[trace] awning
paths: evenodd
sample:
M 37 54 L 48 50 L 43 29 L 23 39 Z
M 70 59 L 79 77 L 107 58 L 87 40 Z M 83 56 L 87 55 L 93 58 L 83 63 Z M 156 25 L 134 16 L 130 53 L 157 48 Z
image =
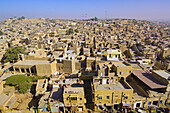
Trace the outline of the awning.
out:
M 51 112 L 57 112 L 56 107 L 49 107 L 51 108 Z
M 72 105 L 69 104 L 65 105 L 65 107 L 72 107 L 70 106 Z
M 77 107 L 79 105 L 75 104 L 77 105 L 72 105 L 72 107 Z
M 107 102 L 106 106 L 113 106 L 113 104 L 108 104 Z
M 64 107 L 64 104 L 59 104 L 59 107 Z
M 101 106 L 105 104 L 100 103 L 98 104 L 95 105 L 97 106 Z
M 129 102 L 125 103 L 123 101 L 123 106 L 131 106 L 131 104 Z

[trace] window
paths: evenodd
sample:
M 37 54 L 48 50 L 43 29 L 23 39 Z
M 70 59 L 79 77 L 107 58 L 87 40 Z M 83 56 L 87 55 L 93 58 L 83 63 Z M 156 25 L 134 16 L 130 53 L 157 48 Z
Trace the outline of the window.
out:
M 71 100 L 77 100 L 77 97 L 71 97 Z
M 27 68 L 26 71 L 28 73 L 30 73 L 29 68 Z
M 151 102 L 148 102 L 148 105 L 151 105 Z
M 102 96 L 99 96 L 98 99 L 101 100 L 102 100 Z
M 103 73 L 101 73 L 101 76 L 103 76 Z
M 15 68 L 15 71 L 18 72 L 19 72 L 19 68 Z
M 108 99 L 111 97 L 109 96 L 105 97 Z
M 136 106 L 136 107 L 140 107 L 141 103 L 137 103 Z
M 24 68 L 21 68 L 21 72 L 24 73 L 25 72 Z
M 158 101 L 153 101 L 153 105 L 158 105 Z
M 125 96 L 125 99 L 128 99 L 128 96 Z
M 162 100 L 158 103 L 161 104 L 162 104 Z

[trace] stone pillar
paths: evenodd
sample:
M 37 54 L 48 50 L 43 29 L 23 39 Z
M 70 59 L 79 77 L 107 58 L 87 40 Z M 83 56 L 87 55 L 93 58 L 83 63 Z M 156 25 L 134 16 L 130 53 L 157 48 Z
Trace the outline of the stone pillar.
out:
M 19 73 L 22 73 L 21 70 L 20 66 L 19 69 Z
M 13 65 L 13 70 L 15 73 L 15 67 Z

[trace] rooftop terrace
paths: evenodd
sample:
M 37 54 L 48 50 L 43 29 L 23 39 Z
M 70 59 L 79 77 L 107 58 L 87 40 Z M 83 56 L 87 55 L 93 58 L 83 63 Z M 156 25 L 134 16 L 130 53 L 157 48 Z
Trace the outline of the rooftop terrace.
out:
M 162 77 L 166 79 L 170 79 L 170 74 L 169 73 L 162 70 L 154 70 L 156 71 L 152 71 L 154 72 Z
M 14 64 L 14 66 L 17 65 L 30 65 L 43 64 L 49 64 L 50 62 L 49 61 L 45 61 L 41 60 L 42 61 L 38 60 L 24 60 L 26 61 L 21 61 Z
M 131 66 L 128 64 L 123 62 L 121 63 L 114 63 L 115 66 L 118 67 Z
M 95 85 L 95 89 L 98 90 L 114 90 L 123 89 L 127 89 L 127 87 L 125 86 L 126 85 L 119 82 L 114 83 L 116 84 L 99 84 Z

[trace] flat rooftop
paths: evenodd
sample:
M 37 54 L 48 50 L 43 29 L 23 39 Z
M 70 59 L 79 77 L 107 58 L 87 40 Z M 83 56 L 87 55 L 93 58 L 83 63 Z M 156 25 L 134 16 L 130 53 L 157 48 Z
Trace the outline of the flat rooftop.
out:
M 107 53 L 118 54 L 122 53 L 119 51 L 121 50 L 114 50 L 111 49 L 107 50 Z
M 118 67 L 131 66 L 128 64 L 123 62 L 121 63 L 114 63 L 115 66 Z
M 38 80 L 37 87 L 40 88 L 44 88 L 44 86 L 47 82 L 47 80 L 45 79 L 40 79 L 42 80 Z
M 127 89 L 119 82 L 114 83 L 116 84 L 99 84 L 95 85 L 95 89 L 98 90 L 112 90 L 123 89 Z
M 50 81 L 54 84 L 56 85 L 57 84 L 62 84 L 60 85 L 67 84 L 73 84 L 78 83 L 83 84 L 83 82 L 82 81 L 78 81 L 78 79 L 69 79 L 59 80 L 54 78 L 53 80 L 52 77 Z
M 129 64 L 133 67 L 131 68 L 140 69 L 142 68 L 137 64 L 130 63 L 132 64 Z
M 64 53 L 66 53 L 70 54 L 74 52 L 74 50 L 69 50 Z
M 84 92 L 84 88 L 82 87 L 68 87 L 63 90 L 65 91 L 69 91 L 67 92 L 71 91 L 80 92 Z
M 69 54 L 68 57 L 77 57 L 77 55 L 73 54 Z
M 36 60 L 23 60 L 25 61 L 21 61 L 14 64 L 14 66 L 19 65 L 30 65 L 43 64 L 49 64 L 50 62 L 50 61 Z
M 9 95 L 5 94 L 0 94 L 0 106 L 5 104 L 9 99 L 12 95 L 10 93 Z
M 170 78 L 170 74 L 168 72 L 161 70 L 155 70 L 152 72 L 154 72 L 162 77 L 166 79 L 169 79 Z
M 95 57 L 87 57 L 87 60 L 95 60 Z
M 2 43 L 6 42 L 6 39 L 0 39 L 0 43 Z

